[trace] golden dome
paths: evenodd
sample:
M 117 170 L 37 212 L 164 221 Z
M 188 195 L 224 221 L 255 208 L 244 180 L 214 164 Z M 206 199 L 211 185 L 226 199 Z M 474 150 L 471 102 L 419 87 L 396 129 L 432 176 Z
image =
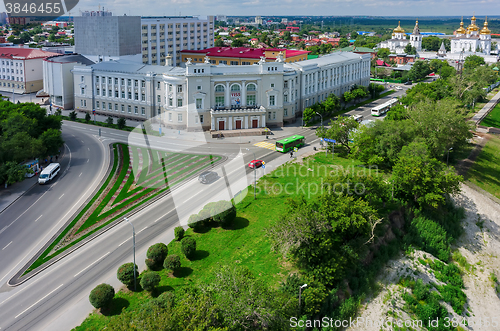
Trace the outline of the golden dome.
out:
M 398 21 L 398 26 L 399 27 L 395 28 L 393 32 L 396 33 L 403 33 L 406 31 L 400 27 L 400 21 Z
M 476 18 L 474 15 L 471 19 L 471 24 L 468 26 L 467 31 L 470 32 L 475 31 L 479 31 L 479 27 L 475 24 L 476 22 Z
M 480 32 L 480 34 L 484 35 L 488 35 L 492 33 L 491 32 L 488 28 L 488 26 L 487 17 L 484 23 L 484 25 Z
M 462 20 L 460 24 L 460 28 L 456 30 L 456 34 L 465 34 L 466 32 L 465 27 L 464 29 L 463 25 L 464 27 L 463 18 L 462 16 Z

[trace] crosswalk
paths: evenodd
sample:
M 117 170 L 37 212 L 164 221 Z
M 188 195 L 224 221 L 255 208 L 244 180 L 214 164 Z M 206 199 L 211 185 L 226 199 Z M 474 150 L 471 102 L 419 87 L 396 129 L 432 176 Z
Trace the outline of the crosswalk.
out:
M 268 149 L 271 150 L 275 150 L 275 144 L 264 141 L 254 144 L 254 146 L 255 146 Z

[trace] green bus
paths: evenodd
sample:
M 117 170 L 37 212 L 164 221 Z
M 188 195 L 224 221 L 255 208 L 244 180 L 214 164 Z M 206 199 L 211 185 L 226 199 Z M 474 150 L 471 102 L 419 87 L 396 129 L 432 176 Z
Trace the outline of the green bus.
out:
M 286 153 L 290 151 L 295 147 L 299 148 L 305 145 L 305 136 L 296 135 L 291 137 L 277 141 L 276 143 L 275 150 L 284 153 Z

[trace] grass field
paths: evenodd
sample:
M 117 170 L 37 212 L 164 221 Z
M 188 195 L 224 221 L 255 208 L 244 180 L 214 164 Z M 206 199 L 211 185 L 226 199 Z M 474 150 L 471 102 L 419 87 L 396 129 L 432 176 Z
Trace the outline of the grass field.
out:
M 484 126 L 500 128 L 500 104 L 497 104 L 491 112 L 482 120 L 480 124 Z
M 500 165 L 498 161 L 500 153 L 500 138 L 493 137 L 484 147 L 473 165 L 467 175 L 467 179 L 471 182 L 498 198 L 500 198 Z
M 174 290 L 187 285 L 197 283 L 209 283 L 214 276 L 214 272 L 219 266 L 237 264 L 248 267 L 259 280 L 271 287 L 276 288 L 285 277 L 293 270 L 291 264 L 283 260 L 281 256 L 271 251 L 271 245 L 270 240 L 265 231 L 271 225 L 279 220 L 282 214 L 286 212 L 286 199 L 305 195 L 306 199 L 312 199 L 320 192 L 305 186 L 306 193 L 299 189 L 301 182 L 320 184 L 325 176 L 325 171 L 344 170 L 353 168 L 359 163 L 337 156 L 332 159 L 331 154 L 318 153 L 305 159 L 303 164 L 293 163 L 287 163 L 259 180 L 257 190 L 257 200 L 253 200 L 253 194 L 249 194 L 242 202 L 237 205 L 237 218 L 232 229 L 212 228 L 203 233 L 195 233 L 189 228 L 185 234 L 196 239 L 197 243 L 197 252 L 195 258 L 190 261 L 183 256 L 180 250 L 180 242 L 168 242 L 169 254 L 176 254 L 181 257 L 182 267 L 174 277 L 164 270 L 158 271 L 162 279 L 158 289 L 153 293 L 153 298 L 165 291 Z M 117 293 L 106 317 L 99 313 L 92 313 L 76 330 L 102 330 L 108 321 L 124 309 L 128 311 L 138 310 L 142 304 L 152 296 L 144 291 L 133 292 L 127 289 L 123 289 Z M 284 187 L 288 183 L 290 189 L 286 192 L 277 190 L 278 186 Z M 306 175 L 308 181 L 298 181 Z

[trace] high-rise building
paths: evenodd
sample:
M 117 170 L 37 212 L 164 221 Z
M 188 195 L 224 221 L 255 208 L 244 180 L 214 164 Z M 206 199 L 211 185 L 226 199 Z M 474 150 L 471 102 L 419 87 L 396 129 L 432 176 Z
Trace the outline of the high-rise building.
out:
M 88 11 L 82 12 L 82 15 L 80 16 L 112 16 L 112 12 L 108 11 L 103 9 L 104 10 L 94 11 Z
M 255 24 L 260 25 L 262 25 L 262 20 L 261 16 L 256 16 L 255 19 Z
M 169 53 L 172 57 L 172 64 L 177 67 L 181 62 L 180 50 L 196 50 L 214 47 L 214 16 L 202 17 L 185 16 L 171 17 L 163 16 L 165 17 L 142 17 L 142 24 L 141 34 L 142 60 L 143 63 L 154 65 L 165 65 L 165 58 Z
M 140 34 L 141 28 L 141 18 L 138 16 L 83 16 L 74 18 L 74 28 L 75 52 L 83 55 L 95 62 L 112 59 L 123 59 L 134 60 L 140 62 L 141 44 L 141 38 Z
M 217 21 L 223 22 L 227 22 L 227 16 L 225 15 L 217 15 L 216 18 Z

